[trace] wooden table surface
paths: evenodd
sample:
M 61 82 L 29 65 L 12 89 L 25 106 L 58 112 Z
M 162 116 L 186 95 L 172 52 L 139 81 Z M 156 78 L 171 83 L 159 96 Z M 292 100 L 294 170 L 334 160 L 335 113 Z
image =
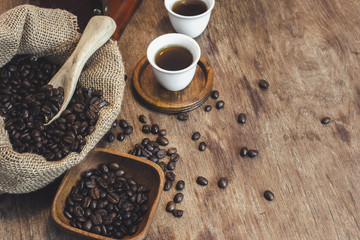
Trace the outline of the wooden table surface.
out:
M 360 26 L 360 0 L 326 0 L 312 1 L 280 0 L 276 1 L 258 0 L 241 1 L 237 0 L 217 0 L 207 30 L 197 39 L 202 51 L 202 55 L 214 69 L 214 89 L 218 90 L 225 103 L 224 109 L 205 112 L 203 106 L 191 112 L 189 121 L 179 122 L 174 115 L 161 114 L 150 110 L 136 100 L 131 90 L 131 77 L 137 63 L 146 53 L 147 45 L 157 36 L 174 31 L 171 26 L 162 0 L 143 0 L 119 41 L 119 48 L 122 54 L 128 79 L 121 112 L 118 119 L 125 119 L 134 126 L 135 132 L 123 142 L 100 142 L 98 146 L 127 152 L 144 137 L 138 117 L 143 113 L 151 123 L 157 123 L 166 130 L 170 145 L 177 148 L 182 158 L 175 171 L 177 180 L 185 179 L 184 200 L 177 207 L 185 211 L 182 218 L 175 218 L 165 211 L 166 203 L 171 200 L 176 192 L 174 188 L 162 194 L 158 209 L 146 239 L 360 239 Z M 51 218 L 50 209 L 60 179 L 45 188 L 29 194 L 0 196 L 0 239 L 52 239 L 61 240 L 76 239 L 57 229 Z M 1 0 L 0 13 L 28 1 L 22 0 Z M 242 146 L 259 150 L 256 158 L 240 158 L 239 151 Z M 198 143 L 191 140 L 193 131 L 201 132 L 201 140 L 207 143 L 207 149 L 203 152 L 197 151 Z M 229 186 L 224 190 L 217 187 L 217 181 L 222 175 L 229 179 Z M 194 182 L 199 174 L 209 180 L 208 186 L 202 187 Z M 259 79 L 265 79 L 271 84 L 268 90 L 262 90 L 257 86 Z M 237 115 L 242 112 L 247 114 L 247 123 L 242 125 L 237 123 Z M 264 199 L 263 192 L 270 189 L 276 197 L 271 202 Z M 332 120 L 325 126 L 319 121 L 326 116 Z M 215 107 L 216 100 L 208 99 L 205 104 Z

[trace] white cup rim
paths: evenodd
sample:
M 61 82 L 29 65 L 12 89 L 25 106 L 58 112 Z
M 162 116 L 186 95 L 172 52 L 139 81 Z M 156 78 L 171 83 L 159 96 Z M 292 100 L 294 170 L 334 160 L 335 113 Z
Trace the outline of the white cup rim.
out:
M 214 7 L 215 4 L 215 0 L 212 0 L 210 7 L 207 10 L 207 11 L 201 14 L 192 16 L 187 16 L 178 14 L 172 11 L 172 9 L 166 4 L 164 4 L 166 9 L 167 9 L 168 12 L 174 16 L 178 17 L 179 18 L 188 19 L 192 19 L 201 17 L 208 14 L 210 12 L 211 12 Z M 164 0 L 165 3 L 168 0 Z
M 165 34 L 158 37 L 153 40 L 149 45 L 147 51 L 147 57 L 150 64 L 156 69 L 161 72 L 171 74 L 176 74 L 180 73 L 185 72 L 194 67 L 194 65 L 198 65 L 197 64 L 200 59 L 201 53 L 200 47 L 196 41 L 192 38 L 184 34 L 178 33 L 168 33 L 170 34 Z M 155 63 L 153 58 L 149 58 L 149 50 L 153 43 L 161 38 L 162 38 L 166 37 L 172 35 L 182 37 L 193 43 L 199 53 L 198 55 L 194 56 L 194 54 L 192 54 L 194 59 L 192 63 L 187 67 L 183 69 L 179 70 L 168 70 L 161 68 Z M 178 45 L 181 46 L 180 44 L 167 44 L 169 45 L 165 45 L 160 48 L 162 49 L 168 46 Z M 157 50 L 158 52 L 160 49 Z

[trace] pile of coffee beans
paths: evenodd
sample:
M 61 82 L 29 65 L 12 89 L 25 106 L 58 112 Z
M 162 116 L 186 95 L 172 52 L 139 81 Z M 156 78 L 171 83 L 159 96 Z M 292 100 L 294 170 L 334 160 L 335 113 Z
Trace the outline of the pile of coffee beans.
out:
M 128 235 L 133 235 L 137 232 L 139 223 L 141 222 L 149 208 L 147 205 L 149 190 L 142 185 L 138 184 L 132 179 L 125 177 L 125 171 L 121 169 L 117 163 L 113 162 L 108 164 L 101 164 L 97 169 L 93 169 L 83 173 L 82 179 L 73 187 L 69 195 L 66 199 L 66 205 L 64 211 L 65 217 L 69 219 L 71 226 L 90 232 L 108 237 L 120 239 Z
M 88 89 L 78 86 L 67 108 L 58 119 L 48 126 L 44 125 L 47 122 L 58 112 L 63 101 L 64 91 L 62 88 L 54 88 L 47 84 L 59 69 L 57 65 L 53 64 L 44 58 L 37 59 L 26 55 L 18 55 L 0 69 L 0 113 L 4 120 L 5 124 L 5 128 L 8 132 L 10 141 L 14 150 L 20 153 L 28 152 L 42 155 L 49 161 L 59 160 L 63 158 L 71 152 L 80 152 L 86 144 L 85 137 L 93 132 L 98 119 L 98 112 L 109 103 L 102 98 L 102 91 L 90 87 Z

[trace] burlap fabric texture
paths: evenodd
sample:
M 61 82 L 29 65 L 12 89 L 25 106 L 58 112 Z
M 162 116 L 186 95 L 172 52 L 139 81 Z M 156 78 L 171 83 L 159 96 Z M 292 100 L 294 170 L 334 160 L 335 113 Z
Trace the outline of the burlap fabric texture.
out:
M 0 193 L 26 193 L 42 188 L 54 180 L 71 167 L 82 161 L 109 129 L 112 123 L 119 114 L 125 85 L 124 78 L 124 68 L 121 55 L 116 42 L 110 40 L 97 51 L 86 64 L 79 80 L 80 84 L 85 87 L 92 87 L 103 90 L 103 97 L 111 104 L 100 111 L 99 118 L 95 131 L 90 135 L 86 137 L 87 143 L 81 153 L 71 153 L 61 160 L 54 162 L 49 162 L 39 155 L 26 153 L 20 154 L 14 151 L 9 140 L 7 132 L 4 128 L 4 121 L 0 117 Z M 30 54 L 38 57 L 47 56 L 54 62 L 62 65 L 73 51 L 80 37 L 78 32 L 77 17 L 68 12 L 58 9 L 44 9 L 29 5 L 21 5 L 6 12 L 0 16 L 0 68 L 18 54 Z

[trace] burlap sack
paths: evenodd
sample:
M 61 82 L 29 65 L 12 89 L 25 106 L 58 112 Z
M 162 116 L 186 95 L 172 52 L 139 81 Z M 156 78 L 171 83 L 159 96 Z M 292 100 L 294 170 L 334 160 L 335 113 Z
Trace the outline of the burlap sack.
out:
M 87 143 L 81 153 L 71 153 L 61 160 L 54 162 L 49 162 L 39 155 L 26 153 L 20 154 L 14 151 L 9 141 L 7 132 L 4 128 L 4 121 L 0 117 L 0 193 L 27 193 L 42 188 L 58 177 L 68 169 L 80 162 L 107 132 L 118 115 L 120 111 L 125 84 L 124 79 L 124 68 L 121 55 L 115 42 L 110 40 L 92 56 L 85 66 L 79 81 L 83 87 L 92 87 L 103 90 L 103 97 L 111 104 L 100 111 L 99 118 L 95 131 L 90 135 L 86 137 Z M 63 64 L 73 51 L 80 37 L 77 24 L 77 18 L 69 12 L 57 9 L 53 10 L 40 8 L 29 5 L 22 5 L 8 11 L 0 16 L 0 68 L 17 54 L 31 54 L 35 56 L 49 56 L 55 63 Z

